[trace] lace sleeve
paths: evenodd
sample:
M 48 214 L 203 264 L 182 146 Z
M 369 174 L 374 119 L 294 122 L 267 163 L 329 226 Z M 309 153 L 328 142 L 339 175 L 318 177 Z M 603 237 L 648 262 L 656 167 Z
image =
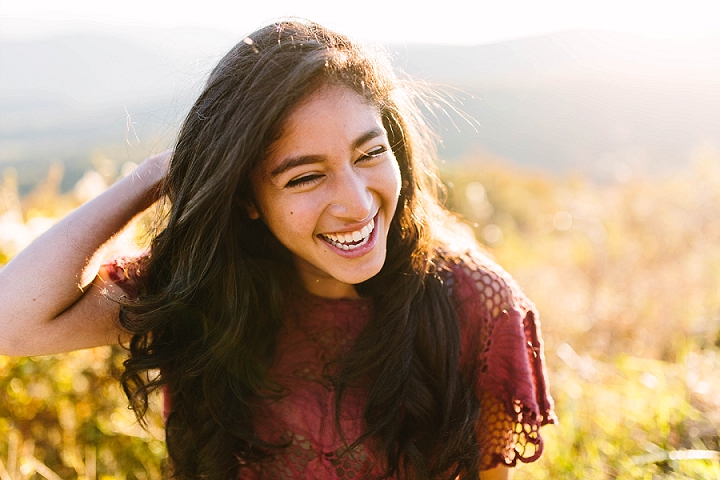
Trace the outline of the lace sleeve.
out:
M 125 294 L 130 299 L 135 299 L 139 292 L 139 281 L 142 275 L 144 265 L 148 257 L 145 254 L 138 257 L 121 257 L 113 259 L 104 265 L 109 277 Z
M 476 428 L 481 452 L 481 469 L 488 469 L 498 465 L 515 466 L 517 461 L 530 462 L 538 459 L 542 452 L 543 442 L 539 432 L 539 426 L 555 422 L 552 399 L 549 395 L 540 327 L 534 305 L 526 298 L 509 275 L 496 264 L 478 252 L 459 257 L 452 269 L 452 295 L 456 302 L 462 337 L 460 367 L 463 373 L 471 382 L 480 405 L 480 414 Z

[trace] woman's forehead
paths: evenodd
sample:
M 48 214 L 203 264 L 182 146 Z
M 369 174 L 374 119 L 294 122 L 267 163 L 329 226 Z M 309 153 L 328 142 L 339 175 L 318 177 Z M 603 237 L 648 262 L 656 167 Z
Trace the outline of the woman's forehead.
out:
M 287 153 L 306 154 L 323 153 L 311 151 L 315 149 L 326 150 L 333 147 L 342 149 L 352 144 L 370 132 L 380 130 L 385 135 L 381 115 L 377 107 L 349 87 L 332 85 L 324 86 L 306 97 L 292 109 L 281 125 L 278 137 L 270 146 L 265 156 L 266 159 L 272 159 Z

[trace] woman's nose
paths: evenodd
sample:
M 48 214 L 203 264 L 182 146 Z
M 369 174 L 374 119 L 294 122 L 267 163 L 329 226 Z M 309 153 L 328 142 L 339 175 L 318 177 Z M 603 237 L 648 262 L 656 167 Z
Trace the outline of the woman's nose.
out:
M 373 204 L 373 195 L 367 180 L 361 173 L 354 169 L 350 169 L 335 176 L 335 187 L 333 190 L 333 198 L 331 203 L 328 208 L 331 214 L 337 217 L 352 221 L 357 221 L 366 220 L 372 212 Z

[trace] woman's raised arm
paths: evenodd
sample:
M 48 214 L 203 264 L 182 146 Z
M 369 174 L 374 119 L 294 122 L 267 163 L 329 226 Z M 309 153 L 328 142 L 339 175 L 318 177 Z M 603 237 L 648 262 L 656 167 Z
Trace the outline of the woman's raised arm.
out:
M 0 270 L 0 354 L 25 356 L 51 354 L 118 342 L 121 334 L 117 320 L 119 305 L 105 297 L 106 290 L 112 296 L 116 288 L 101 266 L 103 260 L 98 254 L 101 247 L 135 217 L 155 202 L 172 153 L 168 151 L 147 159 L 130 174 L 114 184 L 102 194 L 78 208 L 38 238 Z

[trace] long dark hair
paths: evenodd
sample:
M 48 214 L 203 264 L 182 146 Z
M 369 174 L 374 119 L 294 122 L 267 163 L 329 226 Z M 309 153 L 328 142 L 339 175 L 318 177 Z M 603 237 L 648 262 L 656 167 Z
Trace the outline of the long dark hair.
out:
M 269 445 L 254 435 L 251 403 L 258 398 L 282 396 L 282 387 L 271 382 L 266 375 L 278 331 L 283 321 L 283 293 L 290 266 L 288 253 L 260 220 L 250 220 L 243 205 L 252 200 L 250 173 L 280 134 L 283 120 L 301 100 L 328 83 L 350 88 L 378 107 L 401 171 L 402 182 L 400 200 L 389 230 L 387 259 L 380 273 L 357 287 L 359 294 L 373 298 L 374 316 L 340 364 L 335 379 L 338 403 L 349 387 L 365 386 L 369 393 L 364 415 L 367 430 L 357 443 L 373 437 L 387 466 L 387 474 L 420 478 L 454 477 L 460 473 L 477 478 L 479 452 L 475 432 L 478 406 L 459 371 L 459 323 L 439 269 L 442 264 L 440 231 L 454 222 L 437 200 L 438 184 L 432 161 L 432 139 L 423 122 L 412 90 L 395 76 L 386 55 L 310 22 L 288 21 L 267 26 L 244 39 L 219 62 L 182 126 L 164 188 L 169 205 L 165 227 L 155 238 L 142 267 L 137 298 L 121 307 L 120 323 L 133 334 L 121 381 L 132 406 L 141 421 L 148 407 L 148 394 L 164 385 L 173 402 L 166 426 L 167 444 L 174 478 L 236 479 L 240 468 L 266 458 L 276 445 Z

